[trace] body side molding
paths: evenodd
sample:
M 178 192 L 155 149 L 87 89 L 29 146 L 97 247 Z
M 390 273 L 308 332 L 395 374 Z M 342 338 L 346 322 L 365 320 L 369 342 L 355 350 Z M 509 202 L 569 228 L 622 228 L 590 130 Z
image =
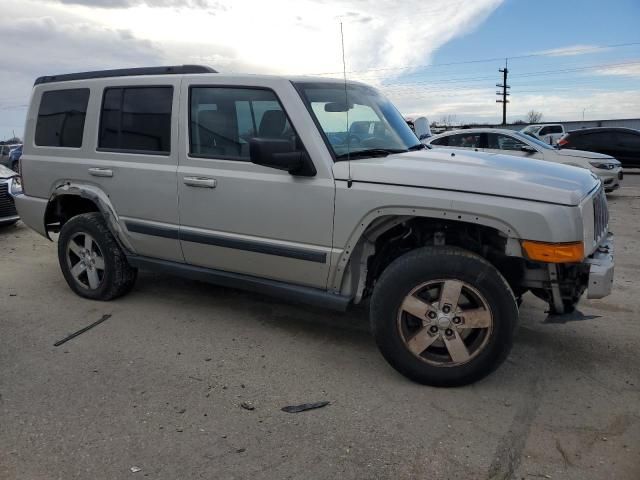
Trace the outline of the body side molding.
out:
M 152 270 L 210 283 L 217 285 L 260 293 L 290 301 L 327 308 L 339 311 L 345 311 L 351 302 L 352 298 L 315 288 L 291 284 L 274 280 L 190 265 L 140 256 L 133 255 L 127 257 L 128 262 L 135 267 Z

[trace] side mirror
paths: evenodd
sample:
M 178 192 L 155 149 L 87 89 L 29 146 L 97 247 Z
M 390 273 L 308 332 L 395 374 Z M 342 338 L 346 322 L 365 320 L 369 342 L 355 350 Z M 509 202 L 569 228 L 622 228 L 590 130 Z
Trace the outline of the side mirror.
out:
M 537 153 L 537 150 L 534 148 L 528 145 L 525 145 L 521 146 L 521 151 L 526 152 L 531 154 L 533 153 Z
M 252 138 L 250 141 L 250 159 L 252 163 L 267 167 L 286 171 L 293 175 L 300 176 L 315 176 L 317 172 L 306 152 L 294 149 L 291 141 L 281 139 L 259 138 Z

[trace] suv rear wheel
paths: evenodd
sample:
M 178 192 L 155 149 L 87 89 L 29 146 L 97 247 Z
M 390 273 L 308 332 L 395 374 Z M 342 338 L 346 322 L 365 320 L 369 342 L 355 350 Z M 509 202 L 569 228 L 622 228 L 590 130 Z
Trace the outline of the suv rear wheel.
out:
M 107 227 L 103 217 L 100 213 L 95 212 L 77 215 L 64 224 L 60 233 L 58 247 L 58 256 L 62 272 L 68 284 L 74 292 L 83 297 L 98 300 L 110 300 L 120 296 L 130 291 L 134 284 L 137 276 L 137 270 L 129 265 L 123 252 Z
M 375 286 L 371 306 L 371 319 L 373 334 L 384 357 L 400 373 L 417 382 L 437 386 L 456 386 L 471 383 L 487 375 L 503 362 L 511 349 L 518 313 L 516 300 L 507 282 L 497 269 L 481 257 L 465 250 L 449 247 L 426 247 L 410 252 L 395 260 L 383 273 Z

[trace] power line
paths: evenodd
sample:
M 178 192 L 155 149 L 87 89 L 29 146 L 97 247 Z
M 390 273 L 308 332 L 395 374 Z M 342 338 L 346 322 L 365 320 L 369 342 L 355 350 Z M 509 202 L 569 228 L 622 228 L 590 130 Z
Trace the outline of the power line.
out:
M 568 69 L 563 69 L 540 71 L 534 71 L 517 74 L 513 74 L 513 77 L 522 78 L 575 72 L 603 68 L 609 68 L 634 65 L 640 64 L 640 61 L 635 61 L 633 62 L 616 63 L 606 64 L 596 64 L 588 66 Z M 405 86 L 431 84 L 437 81 L 439 83 L 455 83 L 488 80 L 495 77 L 469 77 L 446 80 L 432 80 L 415 82 L 391 83 L 382 84 L 381 87 L 390 86 Z
M 552 51 L 510 56 L 479 59 L 446 63 L 417 65 L 408 65 L 396 67 L 378 68 L 373 69 L 351 70 L 346 73 L 357 73 L 368 72 L 387 71 L 408 70 L 412 69 L 444 67 L 458 65 L 501 61 L 505 59 L 511 60 L 538 57 L 557 57 L 566 55 L 577 54 L 584 52 L 590 52 L 614 48 L 620 48 L 630 46 L 635 46 L 640 45 L 640 42 L 631 42 L 626 43 L 598 46 L 585 48 L 564 50 L 560 53 L 559 51 Z M 325 75 L 340 74 L 343 72 L 324 72 L 320 73 L 312 73 L 308 75 Z

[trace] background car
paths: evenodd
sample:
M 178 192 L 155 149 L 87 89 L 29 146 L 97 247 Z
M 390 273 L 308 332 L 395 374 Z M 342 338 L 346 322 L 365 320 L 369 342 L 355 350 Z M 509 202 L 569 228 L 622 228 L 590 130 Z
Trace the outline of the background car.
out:
M 4 145 L 0 145 L 0 165 L 3 165 L 10 168 L 9 157 L 10 151 L 19 146 L 21 146 L 21 144 L 6 144 Z
M 583 168 L 589 169 L 601 179 L 608 193 L 620 187 L 623 176 L 621 164 L 614 158 L 606 154 L 577 150 L 561 150 L 519 131 L 500 129 L 483 128 L 452 131 L 428 139 L 426 143 L 435 147 L 445 147 L 457 149 L 468 149 L 478 151 L 506 154 L 566 164 Z
M 621 162 L 622 166 L 627 168 L 631 167 L 636 168 L 640 168 L 640 131 L 628 128 L 614 127 L 605 127 L 603 128 L 586 128 L 569 132 L 562 137 L 558 143 L 558 147 L 562 149 L 583 150 L 605 154 L 612 156 Z
M 20 177 L 13 171 L 1 165 L 0 166 L 0 226 L 4 226 L 12 224 L 19 220 L 14 201 L 13 196 L 22 192 L 22 187 Z
M 9 154 L 8 165 L 14 172 L 19 172 L 19 161 L 22 154 L 22 150 L 24 146 L 20 145 L 10 150 Z
M 555 144 L 565 133 L 564 126 L 561 124 L 544 124 L 540 125 L 530 125 L 522 129 L 522 133 L 529 135 L 551 145 Z

